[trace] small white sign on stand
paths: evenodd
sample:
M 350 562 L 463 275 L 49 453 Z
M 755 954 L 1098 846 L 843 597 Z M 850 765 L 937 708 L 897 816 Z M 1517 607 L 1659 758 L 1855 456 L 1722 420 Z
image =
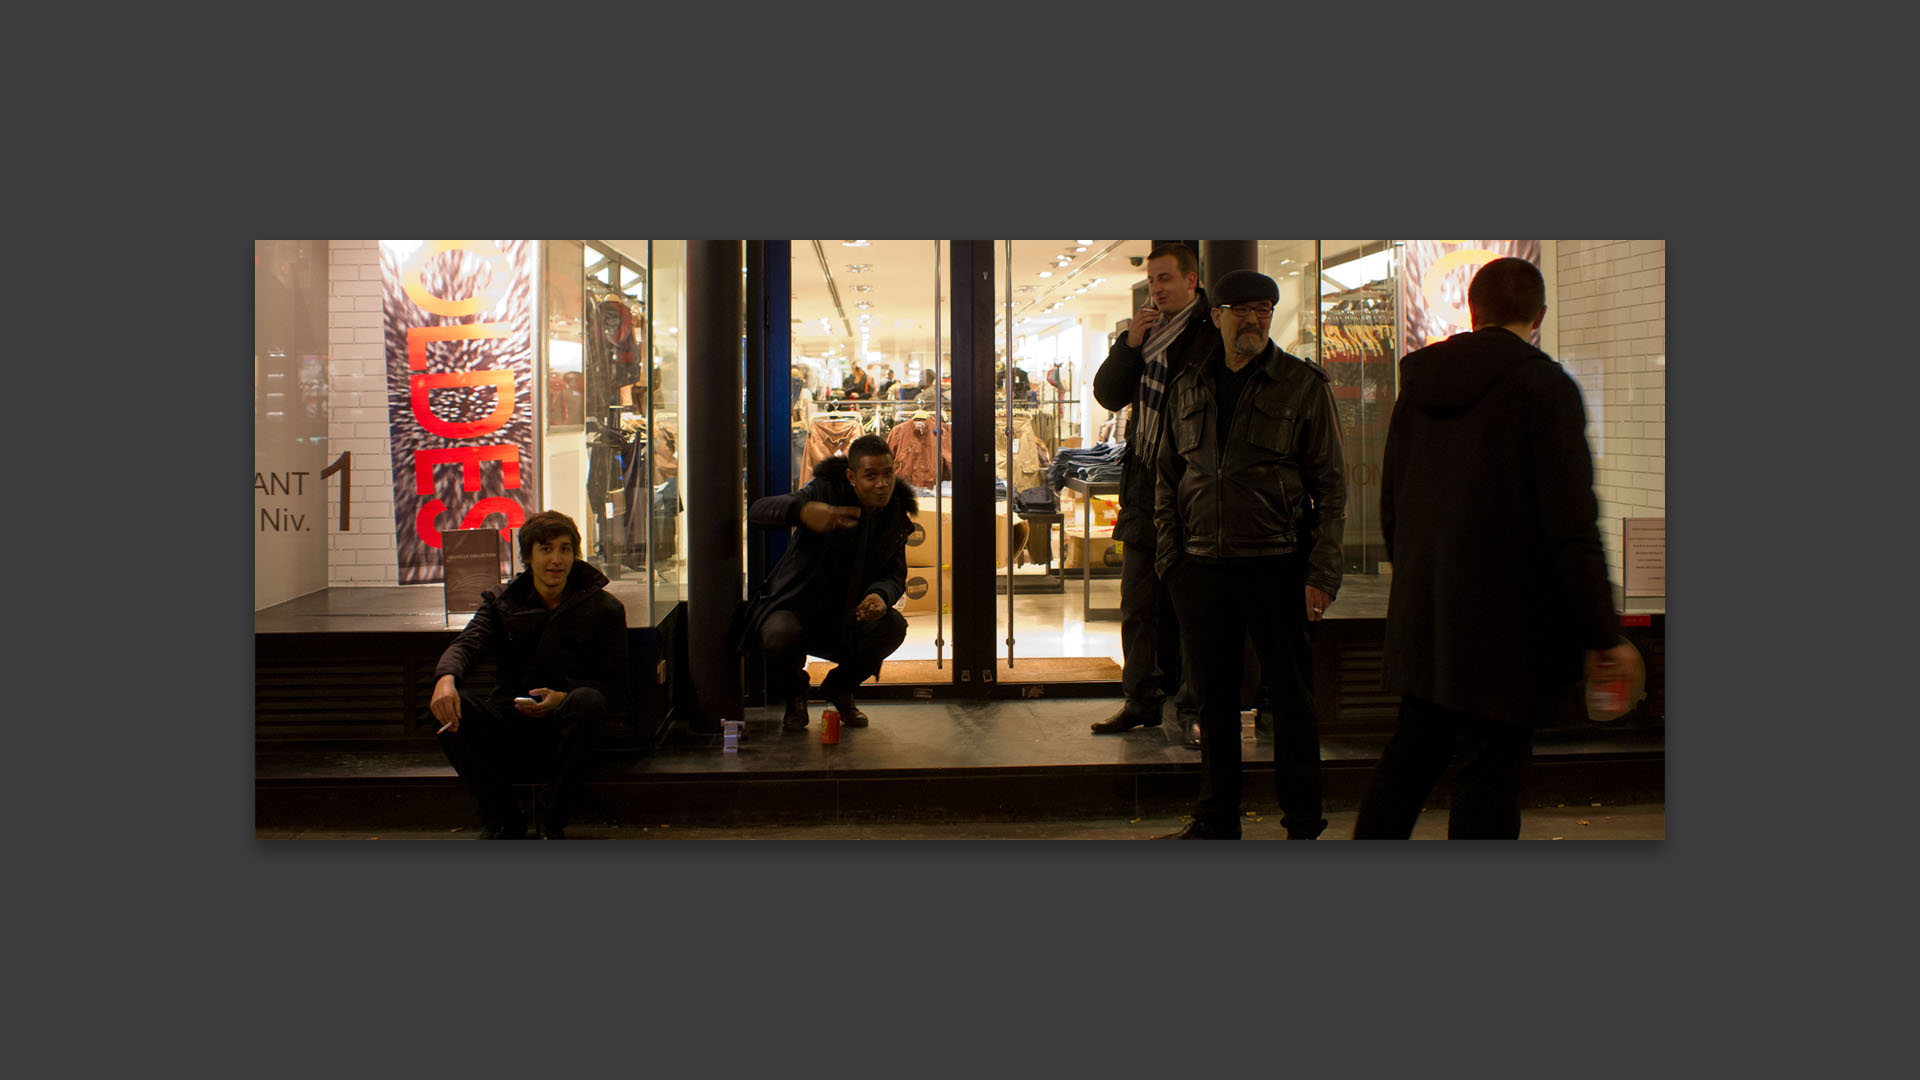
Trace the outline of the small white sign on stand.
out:
M 1662 597 L 1666 596 L 1665 569 L 1665 518 L 1622 518 L 1623 558 L 1624 580 L 1623 595 L 1627 597 Z

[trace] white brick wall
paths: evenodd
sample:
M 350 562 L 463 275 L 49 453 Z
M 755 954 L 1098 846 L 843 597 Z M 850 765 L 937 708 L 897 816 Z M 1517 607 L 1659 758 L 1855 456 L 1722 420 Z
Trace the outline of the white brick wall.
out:
M 1615 588 L 1624 584 L 1620 521 L 1626 517 L 1664 517 L 1665 440 L 1664 393 L 1666 375 L 1664 241 L 1562 241 L 1557 244 L 1557 303 L 1559 307 L 1559 359 L 1583 390 L 1589 421 L 1588 436 L 1595 455 L 1596 490 L 1600 497 L 1601 531 Z
M 388 430 L 378 241 L 370 240 L 330 240 L 329 361 L 330 405 L 329 440 L 332 456 L 349 449 L 353 455 L 352 527 L 345 535 L 338 531 L 339 485 L 329 484 L 329 584 L 333 586 L 397 584 L 397 551 L 394 534 L 391 453 Z

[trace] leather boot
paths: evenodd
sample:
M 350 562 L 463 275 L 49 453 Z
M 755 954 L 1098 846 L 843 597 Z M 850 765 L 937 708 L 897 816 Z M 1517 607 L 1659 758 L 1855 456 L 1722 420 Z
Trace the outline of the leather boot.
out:
M 808 690 L 811 683 L 808 676 L 803 670 L 799 677 L 795 693 L 787 703 L 781 726 L 783 732 L 795 732 L 804 731 L 808 726 L 809 720 L 807 708 Z
M 849 691 L 835 694 L 831 699 L 840 716 L 840 722 L 844 727 L 865 728 L 869 723 L 868 717 L 856 707 Z

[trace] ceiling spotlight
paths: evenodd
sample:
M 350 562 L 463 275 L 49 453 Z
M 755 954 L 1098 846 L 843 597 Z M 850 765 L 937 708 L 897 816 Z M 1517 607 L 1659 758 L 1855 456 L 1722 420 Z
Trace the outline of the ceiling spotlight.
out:
M 842 240 L 843 247 L 854 248 L 862 248 L 870 246 L 870 241 L 866 240 Z
M 1053 275 L 1051 270 L 1043 270 L 1038 273 L 1038 276 L 1042 278 L 1049 278 Z
M 868 272 L 871 268 L 870 264 L 846 264 L 846 269 L 851 273 L 863 273 Z
M 851 290 L 858 293 L 872 292 L 873 286 L 864 284 L 855 284 L 850 286 Z
M 1090 240 L 1079 240 L 1075 242 L 1080 245 L 1089 246 L 1094 242 Z
M 1080 246 L 1075 248 L 1075 253 L 1079 253 L 1083 252 L 1087 250 L 1086 246 Z
M 869 301 L 862 300 L 853 305 L 858 309 L 867 309 L 873 307 L 873 304 Z

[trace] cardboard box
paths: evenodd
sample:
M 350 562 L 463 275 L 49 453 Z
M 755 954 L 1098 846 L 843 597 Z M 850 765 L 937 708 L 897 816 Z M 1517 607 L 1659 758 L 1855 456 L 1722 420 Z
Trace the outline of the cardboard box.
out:
M 1091 539 L 1076 531 L 1067 531 L 1064 536 L 1063 569 L 1078 570 L 1084 568 L 1090 550 L 1094 568 L 1107 567 L 1118 569 L 1122 566 L 1123 545 L 1108 536 L 1095 535 Z
M 940 554 L 950 566 L 954 549 L 951 512 L 937 514 L 929 509 L 911 517 L 916 527 L 908 539 L 905 551 L 906 564 L 910 567 L 932 567 L 940 564 Z
M 935 569 L 931 567 L 909 567 L 906 582 L 906 588 L 898 609 L 908 615 L 934 612 L 936 603 L 940 604 L 940 611 L 951 612 L 953 584 L 951 566 L 937 568 L 937 578 Z

